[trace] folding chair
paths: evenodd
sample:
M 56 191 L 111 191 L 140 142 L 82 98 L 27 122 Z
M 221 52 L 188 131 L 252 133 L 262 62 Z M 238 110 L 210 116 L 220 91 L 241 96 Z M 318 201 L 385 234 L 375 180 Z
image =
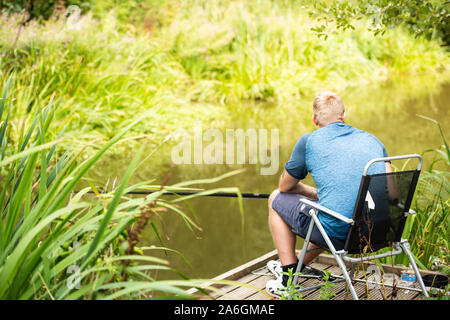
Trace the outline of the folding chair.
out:
M 301 269 L 314 226 L 318 228 L 328 247 L 321 247 L 332 253 L 342 271 L 343 277 L 331 282 L 341 282 L 346 281 L 353 299 L 358 300 L 358 296 L 352 283 L 353 276 L 355 269 L 355 263 L 359 263 L 380 258 L 394 256 L 405 252 L 415 273 L 424 296 L 429 297 L 416 264 L 409 249 L 409 244 L 406 239 L 402 239 L 402 234 L 408 214 L 414 214 L 410 207 L 422 165 L 422 159 L 419 154 L 407 155 L 374 159 L 368 162 L 364 169 L 352 217 L 351 219 L 307 199 L 301 199 L 300 201 L 313 207 L 309 212 L 312 217 L 302 250 L 293 283 L 298 284 L 299 273 Z M 350 225 L 349 231 L 343 249 L 337 250 L 326 233 L 318 217 L 322 214 L 327 214 Z M 410 158 L 419 158 L 418 169 L 378 174 L 369 174 L 369 169 L 376 163 L 381 163 Z M 387 252 L 371 255 L 366 255 L 390 246 L 394 251 Z M 344 260 L 352 263 L 351 273 L 347 271 Z M 320 287 L 320 285 L 301 289 L 298 291 L 305 291 Z M 352 258 L 348 255 L 358 255 Z

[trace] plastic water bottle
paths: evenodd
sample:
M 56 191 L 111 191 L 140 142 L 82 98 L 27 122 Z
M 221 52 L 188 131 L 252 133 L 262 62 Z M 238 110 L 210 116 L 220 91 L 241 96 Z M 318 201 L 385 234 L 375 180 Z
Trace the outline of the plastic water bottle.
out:
M 416 275 L 411 266 L 406 270 L 402 271 L 400 276 L 401 278 L 401 285 L 405 287 L 409 287 L 414 288 L 415 286 L 416 279 Z M 410 291 L 408 290 L 404 292 L 407 294 Z

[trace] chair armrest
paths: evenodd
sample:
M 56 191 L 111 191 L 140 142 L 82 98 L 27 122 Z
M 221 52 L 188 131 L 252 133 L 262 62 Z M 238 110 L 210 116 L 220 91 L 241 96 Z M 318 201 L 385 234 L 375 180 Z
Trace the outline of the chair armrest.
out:
M 311 201 L 307 199 L 301 199 L 298 201 L 300 201 L 313 207 L 318 210 L 336 218 L 348 224 L 353 225 L 354 223 L 353 219 L 350 219 L 332 210 L 318 204 L 318 203 Z

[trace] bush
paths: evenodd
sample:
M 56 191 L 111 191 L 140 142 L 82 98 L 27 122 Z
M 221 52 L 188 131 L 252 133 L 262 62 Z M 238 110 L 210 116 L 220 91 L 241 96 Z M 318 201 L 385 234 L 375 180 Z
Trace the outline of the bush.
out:
M 365 17 L 369 19 L 371 23 L 369 27 L 375 34 L 384 34 L 388 29 L 392 29 L 399 26 L 405 26 L 413 34 L 417 36 L 424 36 L 430 39 L 440 39 L 445 45 L 450 46 L 450 25 L 448 22 L 450 18 L 450 2 L 446 0 L 431 0 L 426 1 L 408 0 L 399 0 L 395 1 L 387 0 L 360 0 L 356 1 L 332 1 L 314 1 L 314 10 L 310 10 L 311 14 L 326 22 L 334 22 L 339 29 L 354 29 L 354 21 Z M 326 28 L 324 24 L 314 30 L 320 34 L 326 36 Z
M 5 10 L 10 13 L 27 12 L 27 17 L 26 22 L 30 21 L 33 19 L 49 19 L 55 12 L 61 14 L 65 14 L 68 7 L 72 5 L 76 5 L 83 11 L 89 11 L 92 7 L 92 0 L 0 0 L 0 11 Z

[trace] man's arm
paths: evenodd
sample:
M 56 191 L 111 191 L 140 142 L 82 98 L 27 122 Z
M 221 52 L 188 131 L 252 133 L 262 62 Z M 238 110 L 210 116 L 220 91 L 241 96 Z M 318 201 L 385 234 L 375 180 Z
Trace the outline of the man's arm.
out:
M 279 186 L 278 188 L 280 192 L 287 193 L 297 193 L 305 196 L 311 199 L 318 200 L 317 189 L 311 186 L 301 183 L 300 180 L 293 177 L 285 170 L 284 170 L 280 178 L 279 182 Z
M 302 136 L 297 142 L 289 160 L 285 165 L 285 169 L 280 178 L 278 191 L 286 193 L 297 193 L 305 196 L 311 199 L 318 199 L 317 192 L 316 188 L 306 185 L 299 181 L 306 177 L 308 173 L 306 165 L 306 161 L 305 157 L 306 153 L 306 145 L 310 135 L 310 132 Z

